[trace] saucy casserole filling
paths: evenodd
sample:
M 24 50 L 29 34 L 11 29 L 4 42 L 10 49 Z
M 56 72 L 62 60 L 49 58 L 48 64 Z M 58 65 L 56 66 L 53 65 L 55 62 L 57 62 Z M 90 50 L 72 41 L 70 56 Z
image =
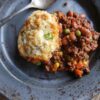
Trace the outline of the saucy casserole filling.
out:
M 18 43 L 18 48 L 21 56 L 29 61 L 38 65 L 41 65 L 41 63 L 43 64 L 45 69 L 49 72 L 65 71 L 69 71 L 73 73 L 76 77 L 81 77 L 85 74 L 89 73 L 90 72 L 89 65 L 89 61 L 91 53 L 98 47 L 98 41 L 100 34 L 100 33 L 96 32 L 89 21 L 87 19 L 85 15 L 83 14 L 79 14 L 75 12 L 69 11 L 66 15 L 62 12 L 58 11 L 52 14 L 48 13 L 45 11 L 35 11 L 28 19 L 25 23 L 19 34 Z

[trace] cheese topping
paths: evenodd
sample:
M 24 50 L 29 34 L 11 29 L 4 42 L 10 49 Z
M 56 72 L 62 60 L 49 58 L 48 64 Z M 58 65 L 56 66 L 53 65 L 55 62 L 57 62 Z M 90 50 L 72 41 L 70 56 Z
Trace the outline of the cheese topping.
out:
M 47 13 L 46 11 L 36 11 L 32 13 L 32 14 L 25 23 L 19 34 L 18 42 L 18 46 L 20 54 L 24 57 L 28 57 L 36 59 L 40 59 L 42 61 L 50 61 L 48 60 L 52 57 L 52 53 L 57 50 L 59 49 L 59 29 L 57 19 L 55 15 Z

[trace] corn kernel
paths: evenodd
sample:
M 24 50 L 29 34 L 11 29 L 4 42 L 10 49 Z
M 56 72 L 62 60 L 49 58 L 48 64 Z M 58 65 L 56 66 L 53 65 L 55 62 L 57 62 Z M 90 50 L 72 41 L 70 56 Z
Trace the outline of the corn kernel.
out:
M 57 61 L 54 65 L 53 70 L 55 73 L 59 67 L 60 66 L 58 62 Z
M 84 60 L 83 62 L 86 67 L 88 65 L 88 61 Z
M 55 63 L 55 65 L 58 69 L 59 66 L 59 63 L 57 63 L 59 62 Z

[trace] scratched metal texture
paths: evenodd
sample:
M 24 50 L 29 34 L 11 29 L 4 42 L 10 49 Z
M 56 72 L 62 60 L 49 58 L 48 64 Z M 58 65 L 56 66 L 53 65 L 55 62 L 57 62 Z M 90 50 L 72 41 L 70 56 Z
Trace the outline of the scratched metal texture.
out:
M 80 79 L 75 79 L 71 78 L 68 74 L 64 73 L 49 74 L 33 65 L 25 61 L 18 55 L 17 46 L 17 40 L 18 32 L 27 17 L 33 11 L 35 10 L 31 9 L 24 12 L 17 16 L 8 23 L 1 28 L 0 31 L 0 91 L 11 100 L 91 100 L 92 97 L 100 93 L 100 48 L 97 49 L 93 56 L 91 60 L 90 67 L 91 65 L 91 74 L 87 75 Z M 51 7 L 46 10 L 50 12 L 57 10 L 60 10 L 66 13 L 68 10 L 72 10 L 81 13 L 85 13 L 93 25 L 96 30 L 100 32 L 100 15 L 99 17 L 100 9 L 100 5 L 99 7 L 100 1 L 98 0 L 92 0 L 94 1 L 88 0 L 57 0 Z M 1 19 L 20 9 L 29 3 L 29 0 L 0 0 L 0 19 Z M 66 1 L 67 2 L 67 6 L 63 6 L 63 5 Z

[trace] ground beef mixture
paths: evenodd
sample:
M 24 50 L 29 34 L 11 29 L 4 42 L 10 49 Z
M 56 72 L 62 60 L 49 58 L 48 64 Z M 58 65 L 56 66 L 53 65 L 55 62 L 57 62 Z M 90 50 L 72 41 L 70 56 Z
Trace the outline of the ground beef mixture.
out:
M 81 77 L 85 74 L 90 72 L 89 65 L 89 59 L 91 54 L 98 46 L 98 39 L 100 35 L 100 33 L 96 32 L 93 28 L 90 23 L 91 22 L 87 20 L 85 15 L 83 14 L 78 14 L 74 12 L 70 11 L 65 15 L 64 13 L 57 11 L 56 14 L 58 18 L 60 30 L 61 44 L 61 49 L 58 51 L 54 52 L 53 56 L 50 61 L 45 63 L 45 67 L 47 71 L 51 72 L 64 71 L 69 71 L 73 73 L 76 77 Z

